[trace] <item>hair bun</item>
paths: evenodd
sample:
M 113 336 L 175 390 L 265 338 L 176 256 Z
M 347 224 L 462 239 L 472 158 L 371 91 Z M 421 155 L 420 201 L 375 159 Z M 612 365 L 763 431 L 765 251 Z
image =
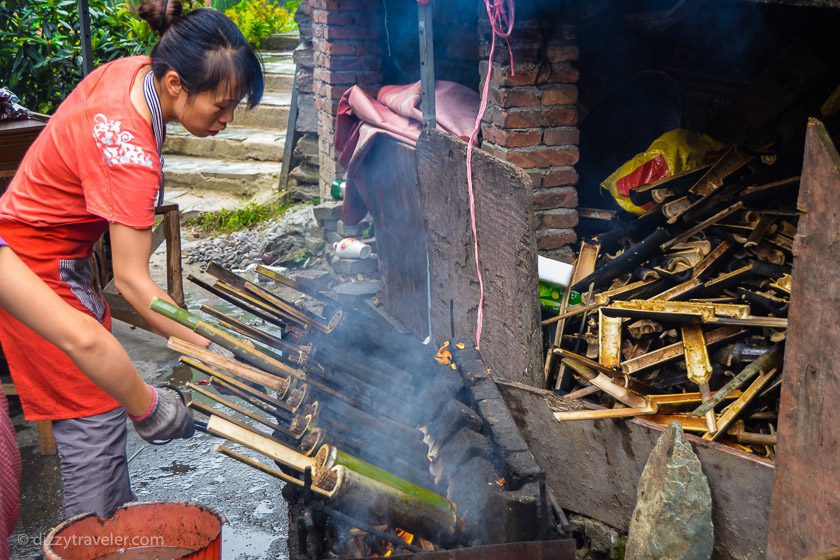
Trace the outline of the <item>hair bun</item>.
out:
M 146 0 L 137 10 L 138 15 L 147 22 L 153 31 L 159 35 L 161 35 L 181 16 L 182 10 L 181 0 Z

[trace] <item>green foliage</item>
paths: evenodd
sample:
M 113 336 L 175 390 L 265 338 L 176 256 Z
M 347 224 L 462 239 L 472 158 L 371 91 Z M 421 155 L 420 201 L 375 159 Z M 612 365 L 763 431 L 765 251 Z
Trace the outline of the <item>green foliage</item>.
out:
M 272 34 L 295 30 L 297 25 L 293 18 L 294 12 L 299 4 L 299 0 L 289 2 L 286 8 L 270 0 L 242 0 L 224 12 L 238 26 L 247 40 L 256 48 L 261 47 L 263 41 Z
M 7 0 L 0 3 L 0 80 L 20 97 L 24 105 L 33 110 L 44 113 L 51 113 L 82 78 L 82 59 L 77 4 L 76 0 Z M 122 57 L 147 53 L 156 40 L 144 22 L 135 16 L 126 2 L 110 0 L 90 0 L 91 38 L 95 66 Z
M 277 203 L 263 204 L 248 203 L 245 207 L 233 210 L 222 210 L 206 213 L 187 221 L 189 225 L 196 226 L 209 233 L 227 233 L 250 228 L 263 221 L 282 215 L 289 208 L 286 204 L 278 202 Z

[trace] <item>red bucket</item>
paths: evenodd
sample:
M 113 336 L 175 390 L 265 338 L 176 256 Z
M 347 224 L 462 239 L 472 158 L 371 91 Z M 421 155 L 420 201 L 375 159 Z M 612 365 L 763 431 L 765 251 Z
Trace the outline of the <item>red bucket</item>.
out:
M 66 521 L 52 530 L 48 535 L 43 545 L 43 551 L 47 560 L 221 560 L 221 536 L 222 526 L 226 521 L 223 516 L 203 506 L 186 503 L 151 502 L 129 504 L 119 508 L 111 519 L 103 519 L 93 514 L 83 514 Z

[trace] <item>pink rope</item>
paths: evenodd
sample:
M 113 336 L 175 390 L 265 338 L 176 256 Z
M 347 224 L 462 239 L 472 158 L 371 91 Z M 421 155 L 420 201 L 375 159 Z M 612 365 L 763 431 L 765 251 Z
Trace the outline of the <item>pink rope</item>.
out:
M 514 0 L 484 0 L 492 32 L 487 74 L 483 88 L 480 106 L 475 122 L 475 126 L 468 143 L 466 160 L 468 189 L 472 232 L 474 241 L 474 255 L 479 283 L 480 294 L 477 313 L 475 341 L 476 339 L 476 349 L 480 349 L 480 344 L 483 327 L 483 312 L 485 295 L 483 277 L 479 262 L 479 250 L 476 221 L 476 215 L 472 168 L 472 153 L 488 103 L 489 89 L 492 73 L 496 41 L 497 36 L 504 38 L 507 43 L 511 65 L 511 75 L 514 75 L 514 64 L 512 50 L 508 40 L 513 29 L 515 10 Z

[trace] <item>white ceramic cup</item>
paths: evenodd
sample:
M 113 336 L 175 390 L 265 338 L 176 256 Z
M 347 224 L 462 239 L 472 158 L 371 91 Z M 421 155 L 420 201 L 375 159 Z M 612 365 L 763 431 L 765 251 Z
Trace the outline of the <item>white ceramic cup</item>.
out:
M 337 242 L 333 246 L 337 256 L 341 258 L 352 259 L 366 259 L 371 255 L 372 251 L 370 246 L 354 238 L 350 237 Z

